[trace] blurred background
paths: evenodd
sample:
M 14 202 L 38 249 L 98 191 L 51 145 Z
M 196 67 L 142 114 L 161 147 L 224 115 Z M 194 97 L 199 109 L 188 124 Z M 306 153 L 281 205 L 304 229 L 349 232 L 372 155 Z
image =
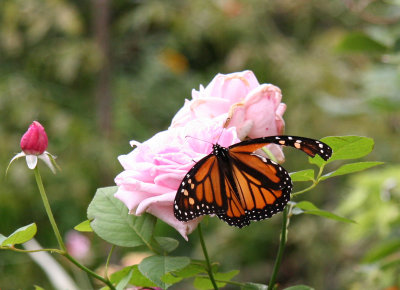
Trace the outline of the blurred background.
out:
M 122 169 L 116 157 L 131 151 L 129 140 L 143 141 L 168 127 L 172 117 L 200 84 L 207 85 L 217 73 L 227 73 L 251 69 L 261 83 L 271 83 L 280 87 L 288 107 L 285 116 L 287 134 L 319 138 L 330 135 L 361 135 L 375 139 L 375 150 L 362 161 L 384 161 L 386 165 L 354 175 L 331 179 L 301 197 L 313 202 L 319 207 L 355 220 L 357 224 L 346 224 L 313 216 L 296 216 L 291 221 L 287 246 L 278 279 L 281 286 L 304 284 L 320 289 L 399 289 L 400 281 L 400 28 L 400 1 L 348 0 L 315 1 L 309 0 L 252 1 L 229 0 L 172 0 L 168 1 L 114 0 L 1 0 L 0 5 L 0 196 L 0 233 L 7 236 L 17 228 L 34 222 L 38 224 L 37 240 L 45 247 L 56 247 L 56 242 L 37 191 L 33 176 L 23 161 L 15 162 L 5 179 L 4 173 L 10 159 L 19 151 L 19 139 L 33 120 L 41 121 L 49 136 L 49 151 L 57 156 L 62 171 L 55 175 L 43 167 L 42 174 L 54 213 L 63 234 L 85 219 L 87 207 L 98 187 L 114 185 L 113 179 Z M 241 269 L 236 280 L 267 283 L 278 247 L 281 216 L 279 215 L 241 230 L 229 227 L 217 219 L 210 219 L 204 230 L 212 259 L 221 262 L 221 270 Z M 5 289 L 33 289 L 33 284 L 52 290 L 51 284 L 41 269 L 25 254 L 0 251 L 0 288 Z M 158 233 L 178 238 L 181 244 L 173 254 L 202 258 L 195 232 L 187 243 L 166 225 L 158 223 Z M 110 246 L 89 233 L 93 249 L 87 265 L 95 270 L 104 264 Z M 291 171 L 309 168 L 305 155 L 287 150 L 285 168 Z M 91 287 L 89 281 L 64 260 L 56 258 L 84 288 Z M 117 266 L 126 255 L 140 257 L 141 253 L 119 247 L 111 260 Z M 173 289 L 190 289 L 190 285 L 178 284 Z M 298 182 L 294 190 L 307 186 Z

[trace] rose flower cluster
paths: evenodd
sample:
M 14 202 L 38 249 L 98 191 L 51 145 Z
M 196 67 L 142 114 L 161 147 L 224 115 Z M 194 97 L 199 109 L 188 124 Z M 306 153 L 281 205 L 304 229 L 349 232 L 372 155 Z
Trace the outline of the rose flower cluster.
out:
M 179 221 L 174 217 L 173 205 L 176 192 L 184 176 L 198 160 L 212 152 L 212 144 L 217 142 L 222 146 L 227 147 L 248 138 L 255 138 L 282 134 L 284 129 L 283 115 L 287 106 L 281 102 L 282 95 L 279 88 L 270 84 L 259 84 L 253 72 L 245 71 L 225 75 L 219 73 L 205 89 L 202 85 L 199 91 L 192 90 L 192 100 L 186 100 L 184 105 L 174 117 L 168 130 L 162 131 L 143 143 L 131 140 L 131 145 L 137 147 L 128 154 L 119 156 L 119 160 L 124 169 L 115 179 L 118 188 L 115 197 L 121 200 L 128 208 L 131 214 L 140 215 L 146 212 L 155 216 L 176 229 L 185 239 L 196 227 L 201 218 L 186 222 Z M 278 161 L 283 161 L 283 154 L 278 146 L 271 145 L 270 150 Z M 227 129 L 223 127 L 228 124 Z

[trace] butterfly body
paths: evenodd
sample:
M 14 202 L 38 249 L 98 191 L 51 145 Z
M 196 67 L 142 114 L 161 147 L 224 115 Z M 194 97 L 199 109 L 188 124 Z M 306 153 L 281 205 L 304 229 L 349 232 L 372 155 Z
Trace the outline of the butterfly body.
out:
M 292 184 L 289 174 L 282 166 L 267 158 L 254 152 L 268 144 L 274 144 L 290 146 L 301 150 L 311 156 L 319 155 L 326 160 L 330 157 L 332 151 L 330 147 L 319 141 L 307 138 L 290 136 L 272 136 L 247 140 L 230 146 L 226 148 L 218 144 L 213 144 L 213 151 L 195 164 L 184 177 L 178 189 L 174 204 L 174 213 L 176 218 L 181 221 L 188 221 L 205 214 L 214 214 L 232 226 L 242 227 L 250 224 L 250 220 L 260 220 L 265 219 L 282 210 L 290 199 L 290 193 L 292 189 Z

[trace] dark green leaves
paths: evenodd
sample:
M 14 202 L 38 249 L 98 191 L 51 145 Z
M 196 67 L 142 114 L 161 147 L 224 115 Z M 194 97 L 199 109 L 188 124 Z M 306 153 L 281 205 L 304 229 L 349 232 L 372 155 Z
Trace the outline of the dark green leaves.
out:
M 139 216 L 130 215 L 126 206 L 120 201 L 114 197 L 117 187 L 99 188 L 88 208 L 88 218 L 93 220 L 90 224 L 95 233 L 106 241 L 119 246 L 130 247 L 134 247 L 144 245 L 150 246 L 152 235 L 156 220 L 153 216 L 146 214 Z

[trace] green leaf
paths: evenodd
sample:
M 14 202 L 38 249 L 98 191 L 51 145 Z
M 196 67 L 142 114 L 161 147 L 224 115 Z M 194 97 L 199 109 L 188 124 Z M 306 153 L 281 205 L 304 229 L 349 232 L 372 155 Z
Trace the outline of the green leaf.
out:
M 346 164 L 340 167 L 336 170 L 332 172 L 326 174 L 321 177 L 320 180 L 324 180 L 335 176 L 343 175 L 358 172 L 379 165 L 383 164 L 383 162 L 356 162 L 358 163 L 354 163 Z
M 296 204 L 296 207 L 302 210 L 303 210 L 303 212 L 307 214 L 311 214 L 331 219 L 338 221 L 349 223 L 355 223 L 355 222 L 351 220 L 337 215 L 327 211 L 321 210 L 315 206 L 315 205 L 308 201 L 303 201 Z
M 7 238 L 1 243 L 1 246 L 11 246 L 17 244 L 21 244 L 26 242 L 32 239 L 35 235 L 37 231 L 37 227 L 35 223 L 33 223 L 26 226 L 20 228 L 15 231 Z
M 117 290 L 121 290 L 125 289 L 125 288 L 128 284 L 133 274 L 133 269 L 131 269 L 128 274 L 129 275 L 127 275 L 121 279 L 119 283 L 117 284 L 116 289 Z
M 171 252 L 177 248 L 179 244 L 179 241 L 175 239 L 167 237 L 155 237 L 156 240 L 162 248 L 164 250 L 168 253 Z
M 179 270 L 189 265 L 190 261 L 189 257 L 181 257 L 159 256 L 152 256 L 144 259 L 139 265 L 139 270 L 142 274 L 160 287 L 164 289 L 169 288 L 170 284 L 165 283 L 162 279 L 165 275 L 173 271 Z
M 91 220 L 86 220 L 82 222 L 74 227 L 75 230 L 82 232 L 93 232 L 93 229 L 92 229 L 90 224 Z
M 250 282 L 247 282 L 245 285 L 241 286 L 240 290 L 268 290 L 268 286 L 263 284 L 254 283 Z
M 367 253 L 363 259 L 363 263 L 373 263 L 378 261 L 390 255 L 400 251 L 400 239 L 395 239 L 397 240 L 392 240 L 375 247 Z
M 297 286 L 293 286 L 283 289 L 286 290 L 313 290 L 315 289 L 309 286 L 303 285 L 295 285 Z
M 110 280 L 113 284 L 117 284 L 127 276 L 128 276 L 131 271 L 132 271 L 132 275 L 130 279 L 129 283 L 136 286 L 147 287 L 153 287 L 157 286 L 156 284 L 152 282 L 141 273 L 138 269 L 138 265 L 132 265 L 134 266 L 129 266 L 124 268 L 121 270 L 114 273 L 110 276 Z
M 210 281 L 209 277 L 198 277 L 194 280 L 194 284 L 195 288 L 200 289 L 214 289 L 214 288 L 211 281 Z M 224 273 L 220 272 L 214 273 L 214 279 L 216 280 L 229 281 L 239 273 L 239 270 L 234 270 Z M 219 287 L 223 287 L 227 284 L 223 282 L 217 282 L 217 286 Z
M 170 273 L 168 273 L 162 277 L 161 278 L 162 281 L 168 285 L 172 285 L 177 283 L 184 279 L 183 277 L 179 277 L 174 274 Z
M 313 181 L 315 176 L 314 171 L 313 169 L 306 169 L 308 170 L 304 170 L 296 172 L 290 174 L 290 176 L 293 182 L 306 181 Z
M 34 285 L 34 290 L 45 290 L 45 289 L 37 285 Z
M 379 42 L 371 38 L 365 34 L 360 32 L 354 32 L 346 35 L 341 41 L 336 48 L 340 52 L 358 52 L 365 53 L 363 52 L 376 53 L 382 53 L 387 51 L 387 47 Z
M 331 147 L 333 151 L 332 157 L 326 162 L 329 163 L 336 160 L 355 159 L 363 157 L 367 155 L 373 150 L 374 142 L 372 138 L 357 136 L 335 136 L 333 137 L 327 137 L 320 139 L 325 143 Z
M 108 187 L 98 189 L 93 199 L 89 205 L 87 214 L 89 219 L 92 219 L 91 226 L 95 233 L 108 242 L 119 246 L 128 247 L 134 247 L 144 245 L 148 245 L 149 247 L 156 220 L 156 218 L 148 214 L 144 214 L 141 216 L 136 216 L 128 214 L 128 209 L 121 201 L 114 197 L 117 187 Z
M 192 261 L 188 266 L 184 267 L 184 268 L 174 272 L 174 274 L 180 277 L 187 278 L 192 277 L 199 274 L 203 273 L 207 273 L 206 268 L 207 267 L 203 264 L 203 261 Z

